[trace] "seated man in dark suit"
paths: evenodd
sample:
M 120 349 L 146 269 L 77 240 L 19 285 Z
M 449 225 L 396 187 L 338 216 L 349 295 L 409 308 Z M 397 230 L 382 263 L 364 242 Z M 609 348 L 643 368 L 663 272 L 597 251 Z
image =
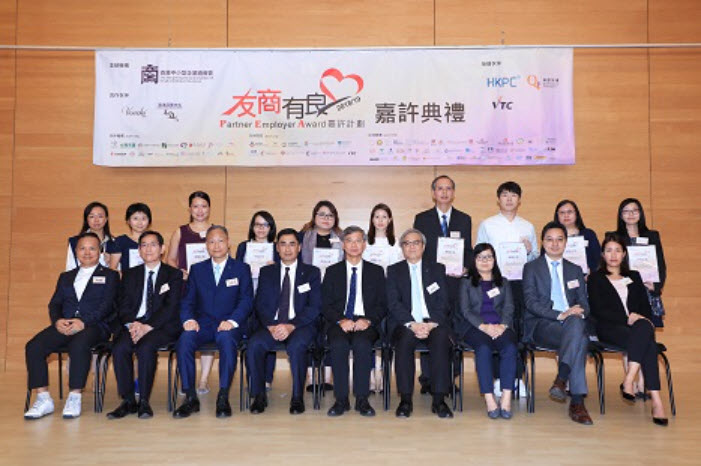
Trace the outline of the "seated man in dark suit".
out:
M 213 224 L 206 232 L 206 246 L 211 259 L 193 265 L 190 269 L 186 292 L 181 301 L 180 314 L 183 329 L 176 346 L 178 368 L 182 378 L 182 388 L 186 395 L 185 401 L 174 413 L 174 417 L 179 418 L 188 417 L 191 413 L 200 411 L 199 401 L 197 397 L 195 377 L 195 354 L 198 348 L 204 344 L 215 342 L 219 351 L 219 391 L 216 404 L 216 417 L 229 417 L 232 413 L 229 401 L 229 391 L 236 367 L 238 346 L 244 334 L 246 324 L 252 310 L 253 292 L 251 273 L 249 265 L 233 259 L 229 255 L 229 238 L 227 228 Z
M 356 399 L 355 410 L 364 416 L 374 416 L 375 412 L 368 400 L 370 376 L 373 366 L 373 345 L 380 336 L 380 323 L 386 312 L 385 275 L 382 267 L 363 260 L 362 256 L 366 246 L 367 236 L 361 227 L 349 226 L 343 231 L 343 247 L 346 260 L 330 266 L 326 271 L 322 287 L 322 311 L 326 321 L 327 335 L 330 348 L 330 356 L 334 382 L 335 403 L 328 411 L 328 416 L 339 416 L 350 409 L 349 396 L 349 353 L 353 350 L 353 392 Z
M 308 348 L 316 337 L 318 320 L 321 306 L 321 293 L 320 272 L 318 268 L 301 262 L 297 259 L 301 249 L 297 233 L 294 229 L 288 228 L 278 232 L 276 247 L 282 262 L 264 266 L 260 271 L 257 293 L 255 303 L 255 314 L 259 327 L 252 336 L 249 342 L 246 358 L 251 377 L 251 395 L 255 398 L 250 409 L 253 414 L 263 413 L 267 405 L 265 390 L 265 356 L 281 342 L 285 345 L 289 360 L 293 383 L 293 387 L 290 408 L 290 414 L 300 414 L 304 412 L 303 389 L 308 358 Z
M 583 273 L 580 267 L 563 258 L 567 237 L 567 232 L 564 226 L 555 222 L 550 222 L 543 227 L 541 238 L 545 254 L 525 265 L 523 275 L 523 289 L 526 308 L 524 339 L 529 342 L 556 349 L 559 357 L 558 373 L 550 391 L 550 396 L 554 401 L 565 402 L 567 398 L 566 385 L 568 381 L 571 395 L 569 414 L 572 420 L 578 423 L 590 425 L 592 421 L 585 407 L 583 399 L 587 392 L 586 371 L 586 361 L 589 341 L 585 321 L 589 314 L 589 307 Z
M 397 385 L 401 400 L 396 412 L 397 417 L 409 417 L 413 409 L 412 398 L 414 386 L 415 363 L 414 355 L 417 344 L 422 340 L 426 342 L 429 350 L 429 361 L 432 373 L 431 380 L 431 392 L 433 396 L 432 411 L 442 418 L 454 416 L 444 400 L 448 392 L 451 381 L 450 372 L 450 361 L 452 345 L 448 317 L 448 307 L 446 290 L 445 267 L 441 264 L 431 263 L 421 260 L 425 247 L 425 238 L 421 232 L 415 229 L 409 229 L 401 235 L 400 242 L 405 260 L 390 266 L 387 273 L 388 331 L 395 349 L 395 361 Z
M 119 333 L 115 336 L 112 354 L 119 395 L 123 400 L 117 409 L 107 414 L 108 419 L 122 418 L 129 414 L 138 413 L 138 418 L 151 418 L 153 414 L 149 401 L 158 359 L 158 348 L 175 341 L 182 330 L 179 314 L 183 280 L 182 271 L 160 261 L 165 249 L 163 236 L 158 232 L 149 230 L 141 234 L 139 240 L 139 254 L 145 264 L 128 269 L 123 272 L 118 302 Z M 133 360 L 134 353 L 138 360 L 138 378 L 140 386 L 140 395 L 138 405 L 135 398 Z
M 26 362 L 28 373 L 28 388 L 37 390 L 37 398 L 34 404 L 24 415 L 26 419 L 37 419 L 53 412 L 54 404 L 48 389 L 48 370 L 46 358 L 51 353 L 63 347 L 67 347 L 70 360 L 69 385 L 70 393 L 66 401 L 63 413 L 63 418 L 75 418 L 81 415 L 81 394 L 86 382 L 92 359 L 91 348 L 96 344 L 109 338 L 110 332 L 108 322 L 113 315 L 114 303 L 119 283 L 119 274 L 99 264 L 101 251 L 99 238 L 95 233 L 87 232 L 78 236 L 76 254 L 80 267 L 63 273 L 59 276 L 55 291 L 48 305 L 51 325 L 39 333 L 26 344 Z

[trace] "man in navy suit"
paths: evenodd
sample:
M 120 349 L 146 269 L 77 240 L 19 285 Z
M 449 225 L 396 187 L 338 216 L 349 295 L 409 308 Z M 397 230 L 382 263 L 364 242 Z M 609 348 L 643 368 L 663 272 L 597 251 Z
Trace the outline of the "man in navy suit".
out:
M 219 375 L 220 387 L 216 404 L 216 417 L 229 417 L 232 413 L 229 401 L 229 391 L 236 367 L 238 346 L 245 331 L 245 327 L 252 309 L 253 291 L 251 274 L 249 265 L 233 259 L 229 255 L 229 238 L 227 228 L 213 224 L 207 231 L 206 246 L 211 259 L 193 265 L 190 270 L 186 292 L 181 302 L 180 317 L 183 329 L 176 347 L 179 371 L 182 378 L 182 388 L 186 395 L 185 402 L 173 413 L 176 418 L 188 417 L 191 413 L 199 411 L 199 401 L 197 397 L 195 381 L 195 353 L 201 345 L 215 341 L 219 352 Z
M 70 391 L 63 412 L 63 418 L 77 418 L 81 412 L 81 392 L 85 385 L 91 362 L 91 347 L 101 341 L 108 340 L 110 333 L 108 322 L 113 315 L 114 303 L 119 283 L 119 274 L 99 264 L 100 252 L 100 239 L 95 233 L 87 232 L 78 236 L 76 254 L 80 267 L 63 273 L 59 277 L 55 291 L 49 303 L 49 313 L 52 325 L 43 330 L 26 344 L 26 361 L 28 373 L 28 388 L 37 390 L 37 398 L 34 404 L 25 414 L 25 419 L 37 419 L 53 412 L 54 405 L 48 390 L 48 369 L 46 359 L 49 354 L 67 345 L 70 359 L 69 385 Z
M 297 233 L 294 229 L 288 228 L 280 231 L 277 237 L 277 249 L 282 262 L 261 267 L 255 304 L 255 315 L 260 328 L 253 334 L 249 342 L 246 358 L 251 377 L 251 395 L 255 398 L 250 409 L 253 414 L 263 413 L 267 405 L 267 399 L 265 393 L 265 361 L 267 353 L 282 343 L 285 347 L 288 355 L 293 382 L 293 387 L 290 408 L 290 414 L 300 414 L 304 412 L 303 389 L 308 358 L 308 349 L 316 337 L 321 305 L 320 272 L 318 268 L 303 263 L 297 259 L 301 249 Z
M 584 397 L 587 393 L 586 372 L 586 361 L 589 341 L 585 321 L 590 312 L 583 273 L 580 267 L 563 258 L 567 237 L 567 232 L 564 226 L 555 222 L 550 222 L 543 227 L 541 238 L 545 254 L 525 265 L 523 273 L 523 289 L 526 308 L 524 340 L 558 350 L 559 363 L 557 375 L 550 390 L 550 396 L 554 401 L 565 402 L 567 398 L 567 382 L 571 396 L 569 415 L 573 421 L 581 424 L 590 425 L 592 421 L 584 405 Z

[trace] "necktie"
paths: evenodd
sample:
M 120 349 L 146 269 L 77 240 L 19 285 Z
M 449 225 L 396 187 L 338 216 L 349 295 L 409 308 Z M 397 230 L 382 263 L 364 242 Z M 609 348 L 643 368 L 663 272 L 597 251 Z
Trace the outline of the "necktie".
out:
M 444 237 L 448 237 L 448 232 L 447 215 L 443 214 L 442 217 L 441 227 L 442 231 L 442 236 Z
M 345 318 L 353 320 L 357 288 L 357 267 L 352 267 L 352 273 L 349 290 L 347 304 L 345 312 Z
M 146 287 L 147 287 L 146 292 L 146 312 L 143 319 L 144 321 L 148 321 L 151 316 L 153 311 L 154 291 L 154 284 L 153 279 L 154 271 L 149 271 Z
M 285 267 L 285 275 L 283 279 L 280 296 L 278 318 L 279 323 L 289 323 L 289 317 L 290 291 L 290 277 L 289 275 L 290 267 Z
M 217 286 L 219 282 L 221 277 L 221 266 L 220 264 L 216 264 L 214 268 L 214 273 L 215 283 Z
M 551 299 L 553 303 L 553 309 L 562 312 L 566 310 L 568 306 L 566 301 L 563 295 L 562 290 L 561 284 L 557 270 L 558 265 L 559 267 L 559 262 L 555 261 L 551 263 Z
M 421 296 L 422 291 L 419 284 L 418 273 L 419 273 L 417 264 L 414 264 L 410 266 L 411 268 L 411 279 L 412 301 L 412 318 L 417 322 L 423 322 L 423 316 Z

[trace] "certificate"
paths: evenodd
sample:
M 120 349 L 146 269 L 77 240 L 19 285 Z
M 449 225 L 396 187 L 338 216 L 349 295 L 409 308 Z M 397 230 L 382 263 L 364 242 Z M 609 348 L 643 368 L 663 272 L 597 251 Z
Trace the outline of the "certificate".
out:
M 497 252 L 498 258 L 498 263 L 502 276 L 504 276 L 510 280 L 522 280 L 523 268 L 527 260 L 527 254 L 525 246 L 522 242 L 505 242 L 499 244 Z
M 340 261 L 341 257 L 342 250 L 338 249 L 328 248 L 313 248 L 313 257 L 312 264 L 320 269 L 323 278 L 323 276 L 326 268 Z
M 210 257 L 207 251 L 205 243 L 187 243 L 186 246 L 186 260 L 188 273 L 192 265 L 208 259 Z
M 375 264 L 382 266 L 385 270 L 391 264 L 392 248 L 383 246 L 369 246 L 363 255 L 365 260 Z
M 589 273 L 586 255 L 586 248 L 587 242 L 583 236 L 573 236 L 567 238 L 566 247 L 563 256 L 566 259 L 581 267 L 585 275 Z
M 447 275 L 456 276 L 463 276 L 464 240 L 457 238 L 439 237 L 438 241 L 436 257 L 437 262 L 445 265 Z
M 246 245 L 246 253 L 244 258 L 244 262 L 250 265 L 251 269 L 252 278 L 259 278 L 260 268 L 268 264 L 273 261 L 273 243 L 268 243 L 248 242 Z
M 628 257 L 630 269 L 638 271 L 640 274 L 643 282 L 648 282 L 659 283 L 660 281 L 656 250 L 654 245 L 650 245 L 646 246 L 628 246 Z
M 140 255 L 138 249 L 129 249 L 129 268 L 132 268 L 140 265 L 144 263 L 143 260 Z

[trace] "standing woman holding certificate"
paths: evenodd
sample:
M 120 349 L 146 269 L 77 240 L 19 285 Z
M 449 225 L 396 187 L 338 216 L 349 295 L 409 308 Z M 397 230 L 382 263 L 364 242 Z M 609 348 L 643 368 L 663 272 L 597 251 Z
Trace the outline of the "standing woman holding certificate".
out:
M 403 260 L 403 255 L 395 236 L 393 218 L 391 208 L 385 204 L 381 203 L 374 206 L 371 212 L 368 233 L 368 245 L 363 254 L 363 259 L 381 266 L 386 270 L 388 266 Z
M 329 200 L 322 200 L 317 203 L 313 210 L 311 220 L 304 225 L 300 232 L 300 242 L 302 246 L 301 257 L 303 263 L 313 265 L 323 269 L 332 264 L 328 262 L 329 257 L 323 257 L 323 262 L 320 262 L 321 256 L 319 249 L 333 249 L 338 251 L 338 258 L 335 262 L 340 261 L 343 257 L 342 236 L 342 232 L 339 226 L 339 219 L 336 207 Z
M 129 230 L 129 234 L 125 234 L 118 237 L 109 245 L 108 250 L 110 254 L 110 268 L 114 270 L 121 270 L 122 272 L 128 269 L 142 264 L 143 262 L 139 254 L 139 240 L 140 236 L 144 231 L 148 230 L 152 222 L 152 217 L 150 208 L 145 203 L 134 203 L 127 208 L 125 218 Z
M 189 204 L 190 222 L 177 228 L 172 236 L 169 244 L 167 262 L 171 266 L 179 268 L 183 273 L 183 278 L 187 280 L 190 265 L 187 260 L 187 244 L 205 244 L 207 230 L 211 226 L 210 217 L 210 196 L 204 191 L 195 191 L 189 195 Z M 214 353 L 201 353 L 201 376 L 197 390 L 198 394 L 207 394 L 209 390 L 207 382 L 214 358 Z
M 85 207 L 83 215 L 83 223 L 79 235 L 73 236 L 68 239 L 68 244 L 66 264 L 66 272 L 80 266 L 76 253 L 77 242 L 80 234 L 87 232 L 91 232 L 96 234 L 100 240 L 100 248 L 99 263 L 105 267 L 109 267 L 109 254 L 110 244 L 113 240 L 110 231 L 108 207 L 103 203 L 94 201 L 90 203 Z
M 585 246 L 586 260 L 589 273 L 598 268 L 601 255 L 601 247 L 597 235 L 593 230 L 586 228 L 577 205 L 574 201 L 565 199 L 559 202 L 555 209 L 553 220 L 560 223 L 566 227 L 568 238 L 582 236 L 585 242 Z M 541 254 L 545 252 L 541 249 Z
M 273 217 L 268 211 L 259 211 L 253 214 L 249 227 L 247 241 L 242 241 L 238 246 L 236 252 L 235 259 L 246 263 L 250 265 L 252 274 L 254 293 L 257 289 L 258 278 L 260 267 L 271 264 L 275 262 L 279 262 L 279 255 L 276 249 L 274 240 L 277 233 L 276 225 Z

